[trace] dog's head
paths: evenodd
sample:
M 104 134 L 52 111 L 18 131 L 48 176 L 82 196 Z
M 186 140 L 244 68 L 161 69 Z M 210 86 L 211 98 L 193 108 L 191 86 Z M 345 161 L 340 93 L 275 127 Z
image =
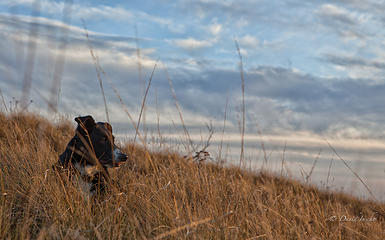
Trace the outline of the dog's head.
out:
M 76 117 L 75 120 L 78 124 L 76 131 L 76 133 L 87 150 L 92 156 L 98 160 L 103 167 L 118 167 L 128 159 L 128 156 L 120 151 L 120 149 L 116 146 L 114 142 L 115 138 L 112 133 L 112 128 L 110 124 L 105 122 L 98 122 L 97 124 L 91 116 Z

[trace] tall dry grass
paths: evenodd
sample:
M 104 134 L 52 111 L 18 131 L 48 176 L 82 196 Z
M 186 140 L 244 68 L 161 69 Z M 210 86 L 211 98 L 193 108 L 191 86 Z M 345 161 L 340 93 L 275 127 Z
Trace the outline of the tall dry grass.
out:
M 141 147 L 128 144 L 123 147 L 127 153 L 132 153 L 130 162 L 119 169 L 111 171 L 113 182 L 105 197 L 91 200 L 78 187 L 76 181 L 69 181 L 56 175 L 50 168 L 73 134 L 74 129 L 70 122 L 64 121 L 54 125 L 35 114 L 0 114 L 0 239 L 174 239 L 384 239 L 385 219 L 385 204 L 359 200 L 344 194 L 322 192 L 313 187 L 302 185 L 294 181 L 272 176 L 265 173 L 254 173 L 234 167 L 225 168 L 212 164 L 197 164 L 172 152 L 148 152 Z

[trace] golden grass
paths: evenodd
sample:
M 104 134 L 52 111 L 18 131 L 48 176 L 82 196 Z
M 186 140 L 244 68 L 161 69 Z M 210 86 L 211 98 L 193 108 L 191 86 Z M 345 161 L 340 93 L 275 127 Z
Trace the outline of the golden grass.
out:
M 324 192 L 288 179 L 274 177 L 265 173 L 254 173 L 236 168 L 226 168 L 211 164 L 197 164 L 175 153 L 167 152 L 149 152 L 140 147 L 127 144 L 124 148 L 131 156 L 131 161 L 119 169 L 112 172 L 113 184 L 107 195 L 102 199 L 90 200 L 79 190 L 75 182 L 63 181 L 51 170 L 51 166 L 57 159 L 71 137 L 74 130 L 70 122 L 65 121 L 55 126 L 38 116 L 30 114 L 15 114 L 7 116 L 0 113 L 0 239 L 158 239 L 385 239 L 385 204 L 359 200 L 347 195 Z M 352 221 L 342 221 L 344 216 L 348 217 Z

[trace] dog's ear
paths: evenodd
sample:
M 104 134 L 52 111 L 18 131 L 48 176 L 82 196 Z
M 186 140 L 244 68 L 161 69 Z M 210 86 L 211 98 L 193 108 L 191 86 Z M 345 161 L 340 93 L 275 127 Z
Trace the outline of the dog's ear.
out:
M 78 124 L 77 130 L 81 132 L 81 133 L 85 133 L 85 130 L 88 130 L 86 131 L 91 132 L 92 129 L 95 128 L 96 124 L 94 119 L 93 118 L 93 117 L 88 115 L 88 116 L 79 117 L 75 118 L 75 120 Z
M 104 126 L 108 129 L 107 130 L 112 133 L 112 126 L 107 122 L 105 124 L 104 122 Z

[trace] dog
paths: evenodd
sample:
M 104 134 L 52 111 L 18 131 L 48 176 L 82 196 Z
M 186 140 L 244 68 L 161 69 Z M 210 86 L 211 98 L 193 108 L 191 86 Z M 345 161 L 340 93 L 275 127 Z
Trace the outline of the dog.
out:
M 104 193 L 106 189 L 106 185 L 110 180 L 109 174 L 107 168 L 115 168 L 126 162 L 128 160 L 128 156 L 122 152 L 114 143 L 115 138 L 112 133 L 112 128 L 110 124 L 106 122 L 98 122 L 96 123 L 92 116 L 84 116 L 73 119 L 78 123 L 75 133 L 75 136 L 70 140 L 64 152 L 59 157 L 57 163 L 53 166 L 54 170 L 59 170 L 67 172 L 70 179 L 75 174 L 82 183 L 80 184 L 84 191 L 89 193 L 93 196 L 98 193 Z

